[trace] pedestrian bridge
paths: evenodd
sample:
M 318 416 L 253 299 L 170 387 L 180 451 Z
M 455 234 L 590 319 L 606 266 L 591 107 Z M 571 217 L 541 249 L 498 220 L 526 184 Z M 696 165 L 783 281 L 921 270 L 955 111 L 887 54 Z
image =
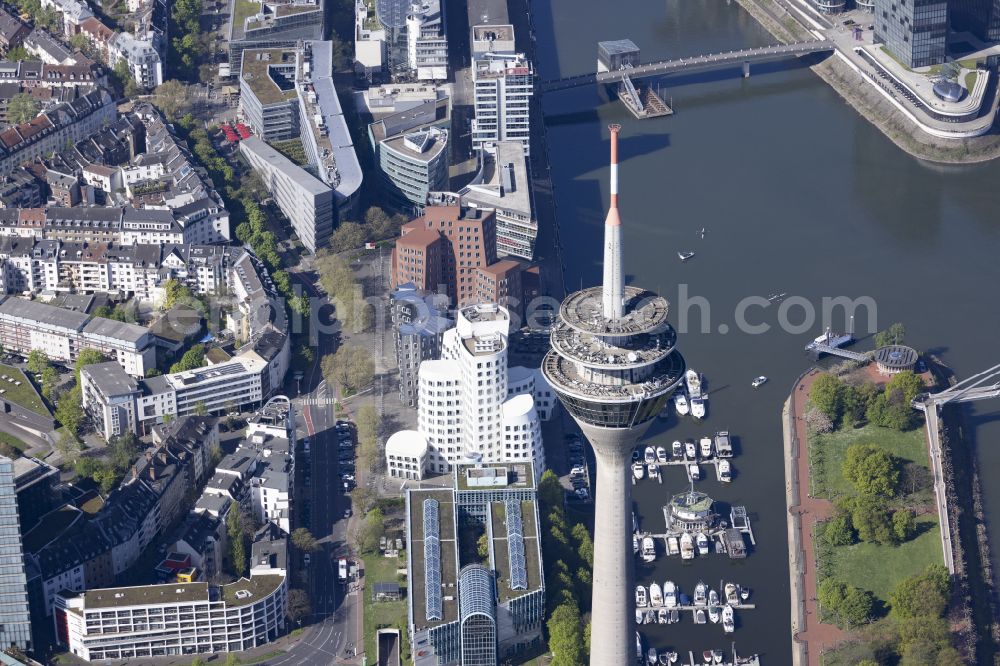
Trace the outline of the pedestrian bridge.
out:
M 777 60 L 834 50 L 833 42 L 829 40 L 816 40 L 754 48 L 661 61 L 634 66 L 615 71 L 598 72 L 538 82 L 536 89 L 540 94 L 595 84 L 613 84 L 622 82 L 624 78 L 637 79 L 646 77 L 711 70 Z

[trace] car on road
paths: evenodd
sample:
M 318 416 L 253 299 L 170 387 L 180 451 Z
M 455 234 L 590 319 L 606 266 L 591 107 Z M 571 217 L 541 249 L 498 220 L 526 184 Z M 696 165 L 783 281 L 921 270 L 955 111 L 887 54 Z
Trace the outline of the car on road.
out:
M 345 492 L 350 492 L 353 488 L 353 483 L 348 481 L 344 481 L 343 483 L 343 487 Z
M 346 508 L 342 516 L 346 519 L 350 518 L 352 515 L 352 509 L 350 508 Z
M 341 472 L 340 477 L 343 481 L 355 481 L 355 477 L 353 474 L 347 473 L 342 473 Z
M 583 475 L 585 472 L 585 468 L 581 465 L 575 465 L 571 470 L 570 475 Z
M 311 561 L 311 557 L 309 553 L 305 553 L 303 558 L 304 566 L 307 567 L 309 566 Z

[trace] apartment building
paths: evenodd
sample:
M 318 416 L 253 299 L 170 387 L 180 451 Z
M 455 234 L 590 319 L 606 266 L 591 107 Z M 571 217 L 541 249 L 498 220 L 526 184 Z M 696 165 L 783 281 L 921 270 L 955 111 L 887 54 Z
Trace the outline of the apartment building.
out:
M 295 232 L 305 247 L 312 253 L 326 244 L 333 230 L 335 218 L 335 207 L 334 190 L 286 158 L 259 138 L 253 136 L 240 142 L 240 152 L 259 174 L 281 210 L 289 219 Z
M 84 406 L 98 432 L 108 441 L 127 432 L 134 432 L 133 425 L 137 422 L 136 409 L 136 402 L 141 392 L 136 381 L 125 372 L 117 362 L 108 362 L 88 365 L 81 369 L 80 382 Z
M 113 35 L 108 44 L 108 53 L 106 60 L 111 68 L 115 67 L 118 62 L 124 61 L 137 85 L 150 90 L 164 82 L 164 69 L 159 44 L 161 40 L 160 35 L 152 30 L 144 38 L 139 38 L 127 32 L 121 32 Z
M 411 3 L 406 18 L 407 63 L 412 74 L 418 81 L 445 81 L 448 77 L 448 42 L 445 23 L 440 0 L 422 0 Z
M 151 335 L 145 327 L 87 315 L 34 301 L 7 296 L 0 303 L 0 344 L 3 348 L 26 356 L 34 349 L 43 350 L 51 361 L 67 364 L 74 363 L 80 351 L 88 348 L 95 349 L 115 360 L 127 374 L 136 377 L 143 377 L 147 371 L 155 366 L 155 349 Z
M 525 155 L 530 155 L 530 99 L 534 92 L 534 75 L 531 62 L 522 54 L 507 54 L 487 53 L 473 59 L 472 68 L 475 116 L 472 122 L 472 140 L 474 149 L 494 152 L 498 141 L 514 141 L 523 145 Z

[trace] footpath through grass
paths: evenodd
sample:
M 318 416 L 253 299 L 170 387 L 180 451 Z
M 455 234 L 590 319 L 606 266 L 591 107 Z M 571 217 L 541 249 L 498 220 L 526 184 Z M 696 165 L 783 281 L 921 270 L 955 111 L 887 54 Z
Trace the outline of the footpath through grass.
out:
M 50 414 L 35 391 L 30 382 L 21 370 L 0 363 L 0 388 L 3 392 L 0 396 L 4 399 L 21 406 L 41 416 L 49 417 Z M 15 382 L 21 382 L 20 387 Z M 5 379 L 4 376 L 10 379 Z
M 395 557 L 384 557 L 380 554 L 368 554 L 363 556 L 364 566 L 364 597 L 363 601 L 364 611 L 364 648 L 368 664 L 376 663 L 376 631 L 381 628 L 396 628 L 400 630 L 400 655 L 403 663 L 409 663 L 409 639 L 407 631 L 407 587 L 401 583 L 401 597 L 400 601 L 378 602 L 373 601 L 373 593 L 375 582 L 398 582 L 397 569 L 406 567 L 405 559 Z

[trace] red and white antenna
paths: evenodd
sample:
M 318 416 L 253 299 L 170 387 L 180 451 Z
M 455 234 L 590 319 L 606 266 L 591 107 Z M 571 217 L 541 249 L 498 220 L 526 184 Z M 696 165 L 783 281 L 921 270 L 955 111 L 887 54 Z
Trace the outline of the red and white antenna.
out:
M 621 220 L 618 209 L 618 135 L 622 126 L 618 124 L 609 125 L 611 144 L 610 185 L 610 206 L 605 220 L 604 257 L 604 272 L 602 300 L 604 317 L 608 319 L 620 319 L 624 312 L 624 281 L 623 258 L 621 235 Z

